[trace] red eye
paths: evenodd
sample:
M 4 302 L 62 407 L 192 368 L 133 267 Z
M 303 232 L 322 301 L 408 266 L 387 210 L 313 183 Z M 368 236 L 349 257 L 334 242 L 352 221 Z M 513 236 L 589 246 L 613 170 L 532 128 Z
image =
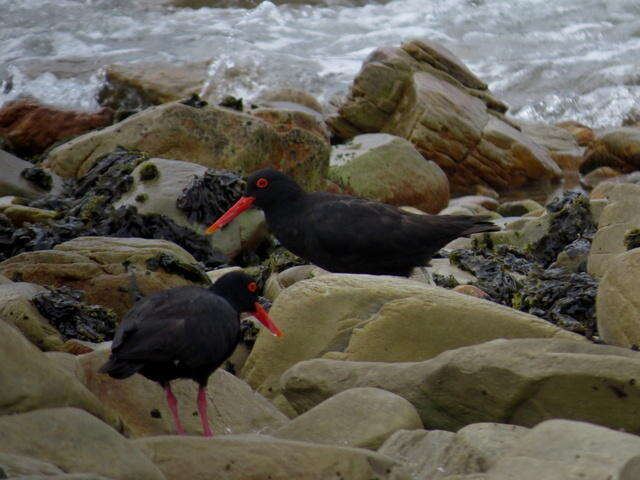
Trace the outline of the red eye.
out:
M 259 188 L 266 188 L 269 184 L 268 180 L 265 178 L 261 178 L 256 181 L 256 186 Z
M 247 289 L 251 292 L 256 292 L 256 291 L 258 288 L 258 286 L 256 282 L 252 282 L 247 285 Z

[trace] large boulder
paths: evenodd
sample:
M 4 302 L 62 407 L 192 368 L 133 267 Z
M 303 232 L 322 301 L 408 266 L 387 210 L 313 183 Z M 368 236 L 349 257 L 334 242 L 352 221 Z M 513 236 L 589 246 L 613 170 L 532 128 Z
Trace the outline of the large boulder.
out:
M 4 415 L 27 412 L 32 410 L 71 406 L 83 409 L 108 423 L 120 431 L 123 427 L 120 418 L 108 409 L 71 374 L 61 369 L 44 354 L 23 337 L 17 329 L 0 320 L 0 350 L 2 354 L 0 365 L 0 415 Z
M 378 49 L 369 55 L 352 85 L 350 95 L 340 107 L 337 115 L 329 118 L 328 123 L 338 137 L 348 139 L 362 133 L 384 132 L 403 137 L 412 142 L 424 157 L 435 161 L 448 175 L 452 192 L 458 194 L 473 193 L 476 185 L 486 185 L 501 191 L 558 179 L 562 172 L 546 150 L 506 121 L 503 114 L 508 107 L 490 95 L 485 83 L 480 80 L 454 55 L 441 45 L 430 41 L 413 40 L 397 48 L 387 47 Z
M 191 229 L 200 235 L 215 219 L 204 223 L 190 217 L 182 210 L 178 208 L 177 200 L 186 189 L 190 188 L 193 183 L 204 176 L 208 169 L 200 165 L 181 161 L 158 158 L 153 158 L 139 164 L 132 172 L 133 186 L 114 204 L 115 208 L 126 206 L 135 206 L 140 215 L 157 214 L 167 216 L 178 225 Z M 255 208 L 244 212 L 225 228 L 207 237 L 212 247 L 220 250 L 226 255 L 233 257 L 241 251 L 257 245 L 268 234 L 263 212 Z M 153 172 L 152 178 L 145 174 L 145 172 Z
M 637 170 L 640 165 L 640 129 L 631 127 L 619 127 L 621 128 L 608 129 L 596 135 L 594 140 L 589 144 L 580 168 L 581 173 L 586 174 L 599 167 L 606 166 L 610 167 L 620 172 L 625 173 L 631 172 Z
M 386 134 L 366 134 L 354 137 L 351 141 L 343 145 L 335 146 L 332 151 L 329 179 L 336 183 L 344 192 L 398 206 L 409 205 L 430 213 L 437 213 L 447 206 L 449 198 L 449 183 L 445 174 L 436 163 L 425 159 L 410 142 L 402 138 Z
M 51 463 L 66 472 L 93 473 L 120 480 L 164 480 L 164 476 L 133 442 L 123 437 L 107 425 L 82 410 L 71 408 L 60 408 L 35 411 L 18 415 L 7 415 L 0 417 L 0 453 L 6 453 L 27 456 Z
M 317 359 L 299 363 L 284 374 L 281 379 L 283 394 L 297 412 L 303 412 L 336 394 L 349 388 L 373 386 L 391 391 L 410 401 L 418 410 L 426 428 L 456 430 L 471 423 L 490 422 L 509 423 L 529 427 L 554 417 L 587 421 L 632 432 L 640 432 L 640 420 L 635 412 L 640 406 L 640 384 L 638 377 L 640 354 L 627 349 L 565 340 L 542 339 L 493 340 L 495 341 L 448 351 L 431 360 L 417 363 L 394 363 L 348 362 L 324 359 Z
M 0 149 L 0 163 L 2 166 L 2 174 L 0 177 L 0 197 L 7 196 L 16 196 L 26 198 L 37 198 L 49 194 L 55 194 L 60 191 L 62 184 L 60 177 L 52 172 L 37 168 L 31 163 L 14 156 Z
M 66 286 L 86 292 L 84 299 L 87 303 L 107 306 L 113 309 L 119 316 L 123 316 L 133 305 L 137 291 L 143 295 L 178 286 L 197 284 L 207 284 L 208 280 L 193 257 L 184 249 L 168 241 L 151 239 L 105 237 L 79 237 L 55 246 L 53 250 L 46 250 L 22 253 L 0 263 L 0 272 L 7 277 L 46 286 Z
M 143 449 L 164 474 L 167 480 L 202 479 L 246 480 L 250 479 L 289 480 L 293 479 L 316 480 L 410 480 L 411 478 L 399 464 L 390 458 L 367 450 L 284 440 L 265 436 L 244 434 L 207 438 L 168 436 L 154 437 L 135 440 L 134 444 Z
M 51 151 L 44 165 L 64 177 L 82 178 L 101 156 L 112 151 L 118 146 L 147 152 L 151 156 L 176 159 L 218 169 L 227 169 L 246 175 L 257 169 L 269 166 L 281 170 L 297 179 L 307 189 L 317 189 L 323 185 L 328 166 L 330 147 L 325 140 L 306 130 L 295 128 L 282 132 L 259 118 L 229 109 L 210 106 L 196 107 L 177 102 L 172 102 L 145 110 L 101 131 L 82 136 L 64 144 Z
M 273 433 L 274 437 L 318 443 L 376 449 L 393 433 L 402 429 L 410 430 L 422 428 L 422 422 L 414 407 L 406 399 L 387 391 L 375 388 L 356 388 L 347 390 L 336 395 L 294 419 Z
M 78 357 L 82 382 L 108 407 L 119 414 L 126 423 L 128 434 L 134 437 L 175 434 L 175 426 L 167 406 L 164 391 L 158 384 L 138 374 L 123 380 L 117 380 L 96 371 L 107 361 L 110 351 L 102 349 Z M 218 370 L 211 376 L 208 387 L 208 414 L 214 434 L 257 432 L 279 428 L 289 420 L 261 395 L 254 392 L 240 379 L 222 370 Z M 202 435 L 202 430 L 200 418 L 195 416 L 198 385 L 190 380 L 172 382 L 172 389 L 178 400 L 179 410 L 183 425 L 189 435 Z
M 627 247 L 625 240 L 629 234 L 640 228 L 640 185 L 624 183 L 612 185 L 606 194 L 609 202 L 603 209 L 598 221 L 598 229 L 593 239 L 588 260 L 588 274 L 601 279 L 611 265 L 615 256 L 626 251 Z
M 64 473 L 61 469 L 50 463 L 19 455 L 4 453 L 0 453 L 0 477 L 7 478 L 19 477 L 33 475 L 40 475 L 49 477 Z
M 271 398 L 279 392 L 279 377 L 287 369 L 300 361 L 320 357 L 337 358 L 345 360 L 395 362 L 427 360 L 447 350 L 467 345 L 473 345 L 497 338 L 523 338 L 527 337 L 581 339 L 578 335 L 567 332 L 539 318 L 498 304 L 398 277 L 340 274 L 330 274 L 299 282 L 281 292 L 273 304 L 270 315 L 286 335 L 274 341 L 261 332 L 241 374 L 254 388 Z
M 0 321 L 6 321 L 16 326 L 27 339 L 42 350 L 60 350 L 64 342 L 58 330 L 48 322 L 46 318 L 42 316 L 32 301 L 37 295 L 47 291 L 43 286 L 22 282 L 12 282 L 0 286 Z

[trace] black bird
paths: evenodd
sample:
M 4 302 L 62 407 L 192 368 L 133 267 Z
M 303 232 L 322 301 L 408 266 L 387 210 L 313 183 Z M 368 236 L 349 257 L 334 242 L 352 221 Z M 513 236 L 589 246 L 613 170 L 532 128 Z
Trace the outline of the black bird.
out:
M 211 287 L 185 286 L 156 292 L 145 297 L 136 303 L 123 319 L 114 337 L 110 359 L 98 370 L 120 380 L 137 373 L 159 383 L 165 389 L 167 402 L 179 434 L 185 434 L 179 418 L 176 399 L 171 390 L 170 381 L 180 378 L 190 378 L 199 384 L 197 403 L 205 437 L 212 435 L 207 416 L 206 401 L 206 387 L 209 376 L 232 354 L 240 339 L 240 312 L 250 312 L 278 338 L 283 335 L 258 302 L 258 287 L 253 278 L 241 272 L 235 271 L 223 275 Z
M 411 214 L 396 207 L 371 200 L 345 195 L 338 195 L 321 192 L 307 193 L 290 177 L 274 169 L 262 169 L 248 176 L 245 195 L 212 225 L 205 232 L 210 233 L 225 225 L 242 212 L 254 205 L 264 210 L 268 227 L 282 245 L 295 254 L 331 272 L 409 276 L 414 267 L 426 265 L 437 251 L 455 238 L 481 232 L 500 230 L 497 226 L 488 221 L 488 216 L 447 216 Z

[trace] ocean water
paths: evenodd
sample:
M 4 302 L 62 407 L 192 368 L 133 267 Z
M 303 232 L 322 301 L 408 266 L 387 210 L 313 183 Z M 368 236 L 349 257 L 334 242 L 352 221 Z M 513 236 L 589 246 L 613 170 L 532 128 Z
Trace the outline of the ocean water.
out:
M 154 5 L 154 0 L 0 0 L 0 104 L 25 94 L 59 106 L 91 110 L 98 107 L 94 98 L 102 80 L 101 68 L 114 62 L 165 61 L 177 64 L 194 61 L 209 61 L 209 84 L 223 87 L 224 93 L 249 98 L 267 87 L 285 86 L 305 89 L 327 104 L 346 91 L 367 55 L 378 46 L 396 45 L 413 38 L 428 38 L 442 43 L 464 61 L 471 70 L 488 83 L 495 95 L 510 105 L 510 116 L 539 123 L 574 119 L 593 126 L 620 125 L 626 118 L 640 115 L 640 1 L 631 0 L 393 0 L 385 4 L 373 2 L 364 6 L 277 6 L 267 0 L 252 10 L 227 8 L 176 9 Z

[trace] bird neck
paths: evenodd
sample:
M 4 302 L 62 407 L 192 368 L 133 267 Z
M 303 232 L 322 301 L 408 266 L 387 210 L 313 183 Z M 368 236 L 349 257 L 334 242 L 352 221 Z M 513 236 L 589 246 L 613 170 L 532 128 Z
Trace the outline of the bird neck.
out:
M 239 301 L 235 298 L 233 294 L 224 289 L 219 287 L 216 283 L 208 287 L 210 291 L 223 298 L 231 305 L 234 310 L 238 312 L 238 315 L 242 310 L 242 308 Z

